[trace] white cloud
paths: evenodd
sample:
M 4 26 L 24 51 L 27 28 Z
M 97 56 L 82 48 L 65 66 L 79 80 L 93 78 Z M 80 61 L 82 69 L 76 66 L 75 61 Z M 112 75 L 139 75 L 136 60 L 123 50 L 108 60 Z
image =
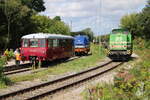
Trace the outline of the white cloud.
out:
M 132 12 L 136 12 L 143 7 L 145 6 L 146 0 L 43 0 L 45 1 L 46 11 L 41 14 L 43 14 L 52 17 L 57 16 L 61 16 L 66 23 L 71 23 L 68 21 L 72 20 L 73 22 L 73 31 L 79 30 L 87 27 L 91 27 L 95 33 L 96 32 L 97 32 L 99 25 L 101 25 L 101 30 L 99 30 L 103 33 L 109 31 L 115 26 L 116 27 L 118 26 L 120 18 L 124 15 Z M 103 24 L 100 24 L 96 21 L 100 19 L 101 21 L 102 19 Z M 103 29 L 103 32 L 102 31 Z

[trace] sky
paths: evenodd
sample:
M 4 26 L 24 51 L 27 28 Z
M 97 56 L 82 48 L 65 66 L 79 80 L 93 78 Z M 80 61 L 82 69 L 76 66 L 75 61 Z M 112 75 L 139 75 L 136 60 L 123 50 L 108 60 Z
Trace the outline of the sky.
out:
M 63 21 L 70 26 L 72 32 L 80 31 L 86 28 L 91 28 L 95 35 L 101 35 L 110 33 L 111 30 L 119 27 L 121 17 L 127 14 L 140 12 L 144 8 L 146 4 L 146 0 L 44 0 L 46 9 L 45 11 L 40 14 L 48 16 L 51 18 L 53 18 L 56 16 L 60 16 L 62 20 Z

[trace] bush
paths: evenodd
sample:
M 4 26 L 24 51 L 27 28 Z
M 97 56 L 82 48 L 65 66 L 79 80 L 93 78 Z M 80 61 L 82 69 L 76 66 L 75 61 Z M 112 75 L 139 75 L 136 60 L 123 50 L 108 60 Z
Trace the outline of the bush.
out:
M 15 56 L 13 50 L 10 50 L 8 53 L 8 60 L 14 58 Z
M 0 88 L 4 88 L 5 86 L 10 84 L 11 82 L 4 74 L 3 72 L 4 68 L 5 67 L 3 67 L 6 61 L 6 59 L 3 55 L 3 57 L 0 57 Z

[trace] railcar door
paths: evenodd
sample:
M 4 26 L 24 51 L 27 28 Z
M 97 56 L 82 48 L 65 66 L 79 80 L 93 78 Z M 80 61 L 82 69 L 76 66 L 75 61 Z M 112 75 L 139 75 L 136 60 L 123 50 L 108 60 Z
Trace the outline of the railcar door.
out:
M 53 59 L 59 59 L 60 57 L 60 50 L 59 43 L 59 39 L 53 39 L 53 51 L 52 49 L 53 53 Z
M 67 41 L 66 44 L 66 48 L 65 48 L 67 56 L 68 57 L 74 56 L 72 55 L 74 54 L 73 47 L 73 41 L 70 39 L 65 40 Z
M 48 39 L 48 45 L 47 56 L 50 61 L 53 60 L 53 39 Z
M 60 55 L 59 53 L 60 57 L 60 58 L 64 58 L 64 39 L 59 39 L 59 46 L 60 50 L 59 48 L 60 52 L 59 50 Z

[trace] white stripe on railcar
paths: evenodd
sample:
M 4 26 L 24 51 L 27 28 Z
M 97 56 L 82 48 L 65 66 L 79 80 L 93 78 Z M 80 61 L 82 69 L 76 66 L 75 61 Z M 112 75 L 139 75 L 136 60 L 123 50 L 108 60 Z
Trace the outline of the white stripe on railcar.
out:
M 45 38 L 62 38 L 71 39 L 75 39 L 71 36 L 64 35 L 58 34 L 52 34 L 48 33 L 50 34 L 46 33 L 42 34 L 44 33 L 33 33 L 35 34 L 31 34 L 23 36 L 22 39 L 29 39 L 38 38 L 38 39 Z

